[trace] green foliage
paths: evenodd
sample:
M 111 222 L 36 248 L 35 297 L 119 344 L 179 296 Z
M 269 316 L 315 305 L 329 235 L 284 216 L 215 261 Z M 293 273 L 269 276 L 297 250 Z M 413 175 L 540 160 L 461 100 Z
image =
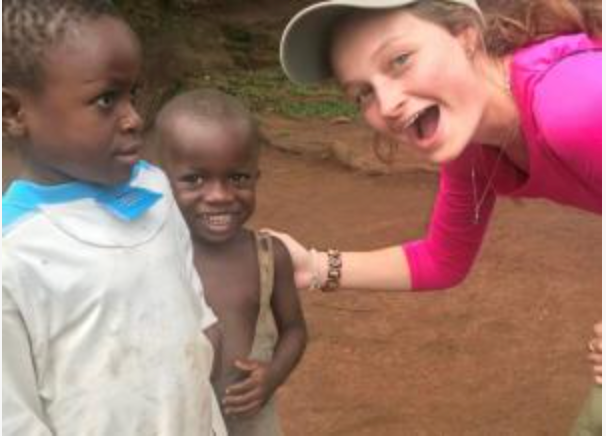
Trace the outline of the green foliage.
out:
M 306 87 L 292 84 L 284 76 L 279 68 L 275 67 L 251 71 L 232 72 L 214 75 L 208 74 L 191 78 L 185 87 L 216 87 L 226 92 L 242 98 L 255 112 L 264 113 L 274 113 L 294 118 L 316 117 L 321 118 L 332 118 L 341 116 L 354 117 L 358 109 L 346 101 L 338 89 L 331 85 L 323 86 Z
M 243 99 L 254 112 L 261 113 L 273 113 L 294 118 L 314 117 L 331 118 L 342 116 L 354 117 L 357 109 L 346 101 L 334 86 L 308 87 L 298 86 L 289 82 L 280 70 L 278 56 L 279 37 L 284 22 L 273 17 L 262 24 L 216 17 L 210 13 L 209 5 L 216 4 L 217 0 L 115 0 L 118 6 L 142 38 L 146 57 L 144 84 L 140 99 L 140 110 L 150 120 L 161 105 L 176 93 L 195 87 L 215 87 Z M 245 4 L 244 0 L 221 0 L 222 4 Z

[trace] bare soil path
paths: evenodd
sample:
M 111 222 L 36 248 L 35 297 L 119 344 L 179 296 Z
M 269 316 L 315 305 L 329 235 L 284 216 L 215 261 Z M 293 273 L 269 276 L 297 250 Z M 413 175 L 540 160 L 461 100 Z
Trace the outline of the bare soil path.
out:
M 601 313 L 601 219 L 543 202 L 515 203 L 504 200 L 499 203 L 488 237 L 474 271 L 463 285 L 451 291 L 420 294 L 345 292 L 329 295 L 305 292 L 301 293 L 310 331 L 310 346 L 299 368 L 280 394 L 280 406 L 288 436 L 498 436 L 565 435 L 590 384 L 584 342 Z M 315 246 L 360 249 L 376 247 L 422 235 L 430 210 L 438 178 L 430 172 L 371 177 L 346 169 L 332 161 L 319 161 L 270 149 L 265 153 L 256 224 L 282 229 Z
M 542 202 L 517 203 L 500 201 L 483 250 L 473 273 L 463 285 L 451 291 L 419 294 L 344 292 L 329 295 L 305 292 L 301 294 L 310 332 L 309 348 L 294 376 L 279 392 L 279 403 L 287 436 L 565 436 L 591 381 L 585 360 L 585 341 L 601 313 L 601 220 L 597 217 Z M 342 249 L 366 249 L 421 236 L 426 225 L 438 177 L 430 169 L 413 167 L 394 175 L 371 176 L 347 168 L 333 160 L 292 154 L 269 147 L 264 153 L 257 211 L 253 224 L 285 230 L 309 244 L 321 247 L 337 246 Z M 292 143 L 308 143 L 312 139 L 356 145 L 360 140 L 359 130 L 320 125 L 286 125 Z M 3 149 L 3 183 L 11 179 L 18 165 Z M 368 152 L 357 148 L 355 158 L 368 163 Z M 270 126 L 279 141 L 280 125 L 275 122 Z

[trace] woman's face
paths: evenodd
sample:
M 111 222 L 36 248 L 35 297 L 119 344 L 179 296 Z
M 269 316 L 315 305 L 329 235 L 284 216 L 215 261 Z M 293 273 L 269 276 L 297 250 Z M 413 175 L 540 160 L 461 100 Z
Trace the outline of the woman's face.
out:
M 398 143 L 410 145 L 426 156 L 428 160 L 437 163 L 446 163 L 458 157 L 479 128 L 480 123 L 488 97 L 479 75 L 471 60 L 475 44 L 476 31 L 469 29 L 455 37 L 444 28 L 416 16 L 404 10 L 359 15 L 351 17 L 337 30 L 332 48 L 332 60 L 335 76 L 344 89 L 348 97 L 358 104 L 363 117 L 372 128 Z

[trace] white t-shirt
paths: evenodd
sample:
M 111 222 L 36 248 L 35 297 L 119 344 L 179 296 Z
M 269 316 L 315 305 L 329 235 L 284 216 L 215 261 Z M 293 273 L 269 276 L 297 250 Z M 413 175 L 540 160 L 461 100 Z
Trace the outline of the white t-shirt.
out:
M 6 231 L 3 224 L 2 264 L 3 288 L 2 340 L 3 418 L 3 435 L 112 436 L 196 436 L 225 435 L 226 431 L 210 383 L 213 349 L 202 331 L 217 321 L 204 299 L 199 278 L 193 266 L 189 232 L 177 208 L 164 174 L 146 163 L 134 177 L 130 185 L 144 187 L 162 194 L 162 198 L 141 216 L 133 221 L 119 219 L 91 198 L 39 204 L 34 212 L 26 214 Z

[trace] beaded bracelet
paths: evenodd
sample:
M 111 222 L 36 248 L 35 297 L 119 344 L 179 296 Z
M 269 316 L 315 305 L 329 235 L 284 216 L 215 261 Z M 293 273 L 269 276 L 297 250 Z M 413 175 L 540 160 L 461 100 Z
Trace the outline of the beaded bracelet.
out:
M 316 249 L 312 248 L 309 251 L 311 259 L 312 269 L 312 276 L 308 290 L 311 291 L 316 291 L 321 289 L 322 285 L 322 281 L 320 277 L 320 273 L 319 268 L 317 263 L 317 259 L 318 253 Z
M 327 277 L 325 283 L 319 289 L 324 292 L 330 292 L 339 289 L 342 270 L 342 263 L 341 252 L 335 249 L 327 249 L 328 266 Z

